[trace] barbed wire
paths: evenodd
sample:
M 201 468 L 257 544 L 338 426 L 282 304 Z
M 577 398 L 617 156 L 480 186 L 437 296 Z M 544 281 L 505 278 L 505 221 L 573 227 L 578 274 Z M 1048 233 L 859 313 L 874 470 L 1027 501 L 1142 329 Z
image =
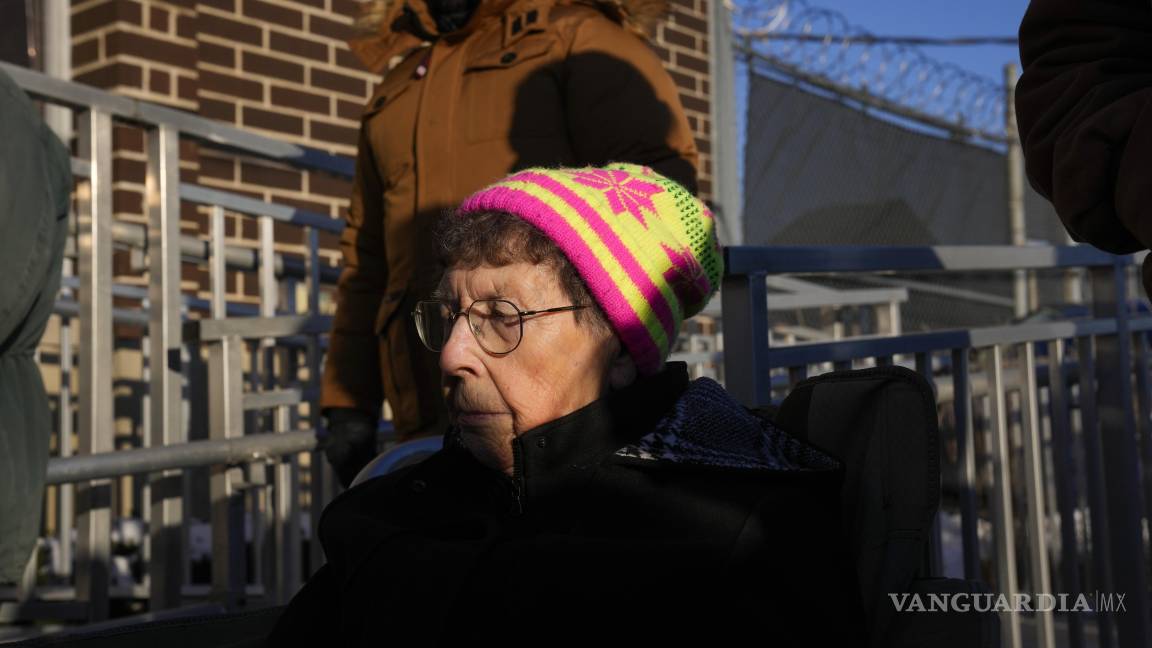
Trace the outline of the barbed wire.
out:
M 931 57 L 906 39 L 881 39 L 859 27 L 850 24 L 842 13 L 810 5 L 806 0 L 725 0 L 732 16 L 733 31 L 737 48 L 750 57 L 753 64 L 766 65 L 777 72 L 856 99 L 904 117 L 915 119 L 960 135 L 995 141 L 1005 139 L 1005 90 L 1002 83 Z

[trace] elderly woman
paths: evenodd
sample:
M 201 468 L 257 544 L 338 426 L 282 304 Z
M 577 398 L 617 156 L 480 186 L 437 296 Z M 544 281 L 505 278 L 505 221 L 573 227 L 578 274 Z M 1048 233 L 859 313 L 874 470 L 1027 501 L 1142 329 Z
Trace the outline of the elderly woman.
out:
M 447 270 L 433 301 L 420 302 L 413 315 L 420 338 L 439 356 L 452 423 L 442 450 L 423 462 L 353 488 L 328 505 L 319 529 L 328 560 L 291 603 L 271 638 L 273 644 L 359 645 L 562 644 L 708 641 L 712 645 L 752 641 L 759 645 L 857 645 L 864 627 L 838 513 L 841 470 L 834 460 L 790 437 L 736 403 L 711 379 L 690 381 L 684 364 L 665 362 L 683 319 L 701 311 L 718 286 L 723 266 L 710 212 L 688 190 L 644 167 L 619 163 L 605 168 L 524 170 L 471 196 L 442 224 L 439 239 Z

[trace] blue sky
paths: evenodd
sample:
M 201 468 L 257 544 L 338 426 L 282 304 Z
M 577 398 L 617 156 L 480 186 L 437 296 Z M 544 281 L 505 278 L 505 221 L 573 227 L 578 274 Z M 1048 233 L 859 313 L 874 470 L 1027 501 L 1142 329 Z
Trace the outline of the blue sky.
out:
M 812 6 L 836 10 L 845 16 L 848 22 L 878 35 L 951 37 L 956 36 L 1015 36 L 1021 19 L 1029 3 L 1025 0 L 808 0 Z M 1014 46 L 968 46 L 964 47 L 922 47 L 924 51 L 934 58 L 954 63 L 966 69 L 997 80 L 1002 78 L 1004 64 L 1014 61 L 1018 63 L 1018 52 Z

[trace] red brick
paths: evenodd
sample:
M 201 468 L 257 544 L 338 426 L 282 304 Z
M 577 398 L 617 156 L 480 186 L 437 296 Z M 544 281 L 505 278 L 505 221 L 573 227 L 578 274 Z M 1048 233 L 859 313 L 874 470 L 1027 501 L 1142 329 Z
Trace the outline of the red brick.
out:
M 199 100 L 199 114 L 205 118 L 217 120 L 228 123 L 236 123 L 236 114 L 235 105 L 229 102 L 200 97 Z
M 319 113 L 327 115 L 330 109 L 330 101 L 328 97 L 312 93 L 289 89 L 272 85 L 270 101 L 276 108 L 287 108 L 310 112 Z
M 234 48 L 202 41 L 198 43 L 198 53 L 200 62 L 212 64 L 231 68 L 236 66 L 236 52 Z
M 143 132 L 141 129 L 128 126 L 118 125 L 113 126 L 113 148 L 117 151 L 144 152 L 145 141 Z
M 243 125 L 288 134 L 303 135 L 303 118 L 293 116 L 246 106 L 243 110 Z
M 176 17 L 177 35 L 182 38 L 189 39 L 195 39 L 199 33 L 198 20 L 198 16 L 186 15 L 180 15 Z
M 297 29 L 301 29 L 303 25 L 303 16 L 300 11 L 283 7 L 258 0 L 244 0 L 243 8 L 243 15 L 249 18 L 278 24 Z
M 361 14 L 362 5 L 354 0 L 332 0 L 332 10 L 339 15 L 346 16 L 355 19 Z
M 258 228 L 255 219 L 248 217 L 241 217 L 239 220 L 241 230 L 241 234 L 240 238 L 254 240 L 258 238 Z
M 241 182 L 262 187 L 284 189 L 298 191 L 302 188 L 301 172 L 297 171 L 244 162 L 241 166 Z
M 675 66 L 687 70 L 699 72 L 706 75 L 710 73 L 710 68 L 709 61 L 701 55 L 680 52 L 676 52 L 675 57 Z
M 353 146 L 357 145 L 358 132 L 356 128 L 315 120 L 310 120 L 310 137 L 313 139 L 342 145 Z
M 166 95 L 170 93 L 171 87 L 169 73 L 154 68 L 149 74 L 148 88 L 152 92 Z
M 83 34 L 117 22 L 125 22 L 135 25 L 142 25 L 142 11 L 139 3 L 128 0 L 109 0 L 72 15 L 72 32 L 74 36 Z
M 688 31 L 700 34 L 708 34 L 708 25 L 706 21 L 696 16 L 687 14 L 682 10 L 677 9 L 672 13 L 671 22 L 684 28 Z
M 342 42 L 347 41 L 353 34 L 353 29 L 351 25 L 347 23 L 343 23 L 324 18 L 314 15 L 309 15 L 309 32 L 318 35 L 327 37 Z
M 272 50 L 324 62 L 329 61 L 329 44 L 287 35 L 273 29 L 270 33 L 270 40 L 269 45 Z
M 662 41 L 668 44 L 677 45 L 692 50 L 698 49 L 697 38 L 684 32 L 679 30 L 672 25 L 665 25 L 661 31 Z
M 336 112 L 337 116 L 343 119 L 354 120 L 358 121 L 362 116 L 364 108 L 363 103 L 338 99 Z
M 199 26 L 201 33 L 209 34 L 232 40 L 259 46 L 263 45 L 262 31 L 259 27 L 206 13 L 200 13 L 199 18 Z
M 120 182 L 137 183 L 144 183 L 146 172 L 146 166 L 143 161 L 132 159 L 128 159 L 121 157 L 115 157 L 113 161 L 113 175 L 114 181 Z
M 300 227 L 287 223 L 279 222 L 274 222 L 273 227 L 273 238 L 276 243 L 295 245 L 300 245 L 304 243 L 304 229 Z M 280 197 L 273 195 L 272 202 L 277 203 L 282 203 Z
M 167 64 L 179 66 L 191 66 L 195 59 L 195 49 L 192 47 L 135 33 L 123 31 L 113 31 L 106 35 L 106 48 L 107 56 L 111 57 L 121 54 L 132 55 Z
M 113 189 L 113 211 L 117 213 L 130 213 L 139 214 L 143 212 L 142 201 L 143 197 L 141 192 L 123 189 Z
M 699 179 L 697 184 L 698 186 L 698 194 L 702 196 L 712 196 L 712 181 L 707 179 Z
M 74 81 L 104 89 L 111 89 L 118 86 L 142 88 L 142 69 L 138 66 L 127 63 L 115 62 L 75 76 Z
M 202 177 L 231 181 L 235 181 L 235 160 L 231 158 L 226 158 L 214 156 L 203 156 L 200 162 L 200 173 Z
M 331 250 L 339 248 L 339 235 L 328 231 L 320 231 L 318 236 L 320 249 L 327 249 Z
M 351 195 L 352 185 L 349 181 L 323 173 L 312 173 L 309 177 L 309 188 L 310 193 L 345 199 Z
M 660 60 L 666 64 L 666 66 L 671 64 L 672 60 L 672 56 L 670 50 L 658 44 L 652 44 L 651 46 L 654 52 L 656 53 Z
M 217 73 L 204 70 L 200 70 L 199 75 L 202 90 L 215 92 L 257 101 L 263 101 L 263 89 L 260 83 L 230 75 Z
M 325 9 L 326 7 L 325 0 L 289 0 L 303 5 L 313 7 L 319 9 Z
M 352 70 L 363 71 L 367 69 L 357 56 L 350 51 L 346 46 L 337 45 L 335 51 L 335 61 L 338 66 Z
M 263 76 L 269 76 L 299 83 L 303 83 L 304 75 L 304 70 L 303 66 L 280 59 L 249 52 L 243 52 L 243 65 L 244 71 Z
M 198 82 L 195 77 L 185 76 L 177 76 L 177 96 L 182 100 L 195 102 L 198 98 Z
M 169 11 L 161 7 L 152 6 L 149 12 L 149 27 L 150 31 L 168 32 L 170 28 L 169 20 L 170 16 Z
M 366 90 L 367 86 L 364 80 L 346 75 L 317 69 L 311 69 L 311 85 L 321 88 L 360 97 L 366 96 Z
M 72 59 L 72 66 L 79 67 L 97 61 L 100 57 L 100 50 L 99 37 L 95 37 L 73 44 Z
M 690 92 L 696 92 L 698 88 L 697 87 L 698 77 L 675 70 L 667 70 L 678 88 Z
M 236 7 L 235 0 L 198 0 L 200 4 L 208 7 L 212 7 L 230 13 L 236 13 Z
M 680 99 L 685 110 L 694 111 L 705 114 L 709 113 L 711 109 L 709 102 L 692 96 L 688 96 L 681 94 Z

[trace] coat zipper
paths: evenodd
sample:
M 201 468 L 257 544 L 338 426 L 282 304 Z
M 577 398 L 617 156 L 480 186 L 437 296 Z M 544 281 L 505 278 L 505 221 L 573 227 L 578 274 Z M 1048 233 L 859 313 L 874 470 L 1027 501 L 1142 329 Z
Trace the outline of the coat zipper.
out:
M 512 440 L 513 457 L 512 492 L 513 501 L 512 506 L 512 513 L 513 517 L 522 515 L 524 511 L 524 481 L 522 473 L 522 469 L 523 453 L 521 439 L 517 437 Z

